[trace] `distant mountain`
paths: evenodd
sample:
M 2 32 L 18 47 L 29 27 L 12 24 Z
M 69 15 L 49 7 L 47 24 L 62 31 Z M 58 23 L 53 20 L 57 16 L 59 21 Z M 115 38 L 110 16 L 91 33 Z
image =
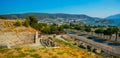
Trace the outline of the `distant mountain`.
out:
M 112 20 L 103 19 L 103 20 L 96 21 L 96 23 L 105 24 L 110 24 L 115 22 Z
M 101 24 L 108 25 L 106 24 L 111 25 L 116 25 L 120 24 L 120 14 L 114 15 L 104 18 L 91 17 L 83 14 L 70 14 L 58 13 L 54 14 L 46 13 L 25 13 L 21 14 L 12 14 L 0 15 L 0 16 L 5 17 L 8 19 L 24 19 L 28 16 L 32 16 L 32 15 L 36 16 L 39 20 L 43 20 L 43 22 L 47 21 L 50 22 L 48 21 L 57 22 L 61 22 L 59 21 L 66 22 L 74 22 L 75 21 L 80 22 L 84 22 L 88 24 L 92 24 L 97 25 L 95 24 L 99 24 L 103 25 Z
M 112 20 L 116 23 L 120 23 L 120 14 L 116 14 L 116 15 L 109 16 L 105 19 Z
M 52 19 L 60 18 L 69 19 L 94 19 L 91 17 L 86 15 L 80 14 L 81 15 L 71 14 L 67 14 L 59 13 L 55 14 L 41 13 L 26 13 L 22 14 L 12 14 L 4 15 L 0 15 L 1 16 L 5 17 L 9 19 L 15 19 L 19 18 L 17 19 L 22 18 L 23 19 L 27 17 L 28 16 L 34 15 L 35 16 L 39 19 L 43 19 L 47 18 Z
M 120 22 L 120 14 L 116 14 L 116 15 L 109 16 L 105 19 L 115 20 L 119 20 Z
M 112 15 L 105 18 L 106 19 L 114 22 L 113 23 L 113 24 L 118 26 L 119 24 L 120 26 L 120 14 L 114 14 L 116 15 Z

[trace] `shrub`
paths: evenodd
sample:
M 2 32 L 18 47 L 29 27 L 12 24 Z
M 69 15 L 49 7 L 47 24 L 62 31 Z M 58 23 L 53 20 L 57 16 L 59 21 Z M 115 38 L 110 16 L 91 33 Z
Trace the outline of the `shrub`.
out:
M 22 25 L 20 21 L 18 21 L 13 25 L 17 26 L 21 26 Z
M 57 54 L 61 55 L 65 54 L 63 52 L 58 52 Z
M 8 19 L 6 17 L 2 16 L 0 16 L 0 19 Z
M 49 53 L 49 55 L 54 55 L 51 53 Z
M 36 50 L 34 49 L 31 49 L 27 51 L 31 52 L 36 52 Z
M 15 50 L 19 51 L 21 48 L 15 48 Z
M 52 58 L 58 58 L 58 56 L 52 56 Z
M 48 50 L 45 50 L 44 53 L 48 53 Z
M 25 53 L 21 52 L 20 53 L 18 57 L 25 57 L 27 55 Z
M 9 51 L 9 49 L 0 49 L 0 53 L 5 53 Z
M 40 58 L 42 57 L 38 54 L 34 54 L 30 56 L 32 56 L 32 57 L 36 58 Z
M 83 58 L 87 58 L 84 56 L 80 57 Z

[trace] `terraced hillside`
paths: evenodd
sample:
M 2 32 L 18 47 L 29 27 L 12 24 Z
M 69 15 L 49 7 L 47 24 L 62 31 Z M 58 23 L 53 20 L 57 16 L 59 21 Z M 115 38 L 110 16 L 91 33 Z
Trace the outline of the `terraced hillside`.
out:
M 30 32 L 22 32 L 18 33 L 14 32 L 4 32 L 6 33 L 1 33 L 0 36 L 0 45 L 3 46 L 9 47 L 19 45 L 25 44 L 29 44 L 34 42 L 34 34 Z
M 38 43 L 34 43 L 35 39 L 35 34 L 36 30 L 32 29 L 34 28 L 21 26 L 18 27 L 14 26 L 14 22 L 15 24 L 16 20 L 0 20 L 0 58 L 102 58 L 101 56 L 94 53 L 86 50 L 87 49 L 82 49 L 75 45 L 74 46 L 74 41 L 69 41 L 70 36 L 65 36 L 64 38 L 58 35 L 41 35 L 40 33 L 40 37 L 38 34 Z M 24 21 L 20 21 L 21 23 Z
M 8 47 L 20 45 L 25 44 L 30 44 L 34 42 L 34 35 L 36 31 L 35 29 L 34 31 L 34 29 L 30 27 L 26 27 L 22 26 L 18 27 L 14 26 L 14 25 L 17 20 L 8 20 L 4 20 L 0 19 L 0 47 Z M 22 20 L 18 20 L 19 21 L 22 23 L 24 21 Z

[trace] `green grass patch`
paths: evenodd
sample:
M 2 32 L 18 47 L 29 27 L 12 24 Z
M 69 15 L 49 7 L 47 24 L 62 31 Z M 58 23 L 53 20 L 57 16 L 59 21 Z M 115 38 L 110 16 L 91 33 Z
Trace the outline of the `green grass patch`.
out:
M 21 51 L 18 57 L 24 57 L 28 54 L 26 54 L 22 52 Z
M 86 58 L 86 56 L 82 56 L 81 58 Z
M 19 51 L 20 50 L 22 49 L 20 48 L 15 48 L 15 50 Z
M 52 58 L 58 58 L 58 56 L 52 56 Z
M 43 58 L 38 54 L 35 54 L 31 55 L 32 57 L 37 58 Z
M 53 53 L 48 53 L 49 55 L 53 55 Z
M 11 49 L 6 48 L 2 48 L 1 50 L 0 48 L 0 53 L 5 53 L 9 51 Z
M 30 52 L 36 52 L 36 50 L 34 49 L 31 49 L 26 51 Z
M 45 50 L 44 53 L 48 53 L 48 50 Z
M 65 53 L 63 52 L 59 52 L 56 54 L 62 55 Z
M 54 40 L 54 41 L 60 44 L 65 47 L 67 46 L 68 47 L 73 47 L 73 45 L 71 43 L 62 41 L 63 40 L 55 39 Z
M 67 52 L 68 54 L 76 57 L 79 56 L 71 52 Z

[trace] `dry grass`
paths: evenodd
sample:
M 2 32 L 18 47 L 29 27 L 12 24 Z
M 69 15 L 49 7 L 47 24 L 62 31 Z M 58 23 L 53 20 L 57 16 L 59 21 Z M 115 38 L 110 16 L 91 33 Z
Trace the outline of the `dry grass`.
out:
M 25 20 L 4 20 L 0 19 L 0 32 L 27 32 L 25 31 L 30 32 L 36 32 L 36 30 L 30 27 L 19 26 L 19 27 L 14 26 L 14 24 L 18 21 L 22 24 L 24 21 Z
M 0 49 L 0 58 L 4 57 L 5 58 L 23 58 L 21 57 L 26 58 L 101 58 L 101 57 L 92 53 L 88 53 L 88 52 L 76 49 L 68 48 L 33 48 L 35 49 L 31 48 L 15 48 L 11 49 L 3 48 L 4 49 Z

